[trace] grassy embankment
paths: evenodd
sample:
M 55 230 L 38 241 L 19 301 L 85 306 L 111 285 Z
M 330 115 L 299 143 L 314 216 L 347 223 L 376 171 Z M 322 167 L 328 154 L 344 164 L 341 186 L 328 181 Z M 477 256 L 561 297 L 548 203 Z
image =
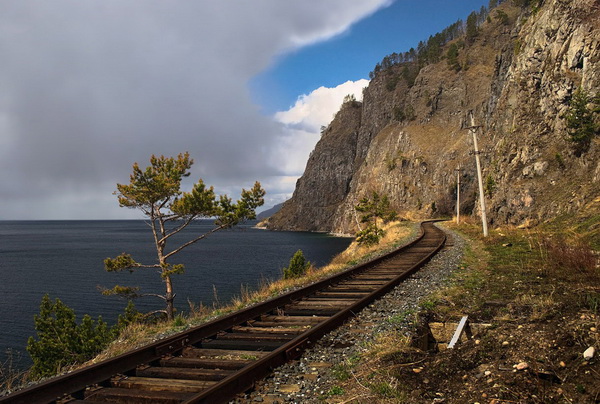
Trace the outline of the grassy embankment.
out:
M 202 304 L 196 305 L 190 302 L 190 313 L 178 315 L 173 322 L 159 322 L 155 324 L 133 324 L 123 330 L 119 338 L 105 351 L 89 363 L 94 363 L 114 356 L 184 330 L 193 327 L 251 305 L 277 296 L 307 284 L 311 283 L 369 260 L 403 245 L 416 235 L 418 229 L 413 222 L 392 222 L 385 227 L 386 235 L 378 245 L 370 247 L 362 246 L 353 241 L 346 250 L 334 257 L 328 265 L 320 268 L 310 267 L 305 276 L 293 279 L 280 279 L 264 285 L 256 291 L 251 291 L 242 284 L 240 294 L 232 299 L 230 303 L 223 305 L 206 306 Z
M 600 198 L 577 214 L 563 216 L 543 225 L 529 229 L 504 227 L 492 230 L 488 238 L 482 238 L 479 224 L 473 221 L 459 225 L 446 223 L 469 241 L 462 265 L 455 270 L 446 286 L 421 301 L 419 313 L 407 313 L 415 330 L 419 322 L 455 322 L 464 314 L 474 323 L 486 323 L 471 340 L 463 342 L 456 349 L 424 352 L 411 347 L 411 340 L 400 330 L 378 336 L 378 342 L 368 347 L 368 352 L 333 370 L 338 382 L 322 399 L 329 403 L 430 403 L 434 400 L 451 403 L 600 403 L 600 333 L 600 272 L 598 256 L 600 249 Z M 595 346 L 595 356 L 587 361 L 582 354 Z

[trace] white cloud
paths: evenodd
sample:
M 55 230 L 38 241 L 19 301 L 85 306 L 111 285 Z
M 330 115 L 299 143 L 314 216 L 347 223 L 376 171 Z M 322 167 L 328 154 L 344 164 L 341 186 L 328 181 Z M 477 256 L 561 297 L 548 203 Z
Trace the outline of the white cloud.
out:
M 355 81 L 348 81 L 333 88 L 321 87 L 313 91 L 309 94 L 300 96 L 292 107 L 286 111 L 280 111 L 275 114 L 275 119 L 280 122 L 290 127 L 302 128 L 307 131 L 313 133 L 319 132 L 321 127 L 329 124 L 335 114 L 339 109 L 345 96 L 350 94 L 354 95 L 358 101 L 362 100 L 362 90 L 368 85 L 369 81 L 365 79 Z

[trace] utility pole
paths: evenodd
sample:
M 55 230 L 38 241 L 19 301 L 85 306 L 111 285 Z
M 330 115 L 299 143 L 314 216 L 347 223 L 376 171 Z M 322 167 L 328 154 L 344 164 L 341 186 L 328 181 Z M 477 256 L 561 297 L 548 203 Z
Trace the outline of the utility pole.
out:
M 460 164 L 457 169 L 454 170 L 457 172 L 457 190 L 456 211 L 456 223 L 460 225 L 460 174 L 462 170 L 460 166 Z
M 476 160 L 476 166 L 477 170 L 480 199 L 481 216 L 482 220 L 483 233 L 484 237 L 488 237 L 488 232 L 486 212 L 485 202 L 481 168 L 480 159 L 480 152 L 478 149 L 477 137 L 476 134 L 477 130 L 481 126 L 476 126 L 474 122 L 473 112 L 469 110 L 470 126 L 466 128 L 470 130 L 473 137 L 474 148 L 474 152 Z

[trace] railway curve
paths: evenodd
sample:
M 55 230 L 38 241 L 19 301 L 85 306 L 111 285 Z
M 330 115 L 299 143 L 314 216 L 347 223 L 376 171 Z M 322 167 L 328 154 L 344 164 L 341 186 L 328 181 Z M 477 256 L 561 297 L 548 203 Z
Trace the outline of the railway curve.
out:
M 429 261 L 444 245 L 447 236 L 431 221 L 421 222 L 420 235 L 413 241 L 383 256 L 299 289 L 193 328 L 152 344 L 85 368 L 56 377 L 0 398 L 0 404 L 22 404 L 44 403 L 58 404 L 133 403 L 181 404 L 226 402 L 239 393 L 251 388 L 255 381 L 262 378 L 275 368 L 297 357 L 321 337 L 342 324 L 360 310 L 389 291 Z

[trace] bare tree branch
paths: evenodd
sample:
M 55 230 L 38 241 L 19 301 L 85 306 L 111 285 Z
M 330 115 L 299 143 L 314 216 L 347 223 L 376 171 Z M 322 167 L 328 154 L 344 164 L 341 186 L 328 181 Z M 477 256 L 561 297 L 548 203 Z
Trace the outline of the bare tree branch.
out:
M 205 238 L 211 234 L 228 227 L 227 225 L 221 225 L 216 227 L 208 232 L 203 234 L 192 240 L 187 242 L 176 249 L 165 255 L 165 259 L 166 259 L 182 250 L 190 245 L 196 243 L 196 242 Z

